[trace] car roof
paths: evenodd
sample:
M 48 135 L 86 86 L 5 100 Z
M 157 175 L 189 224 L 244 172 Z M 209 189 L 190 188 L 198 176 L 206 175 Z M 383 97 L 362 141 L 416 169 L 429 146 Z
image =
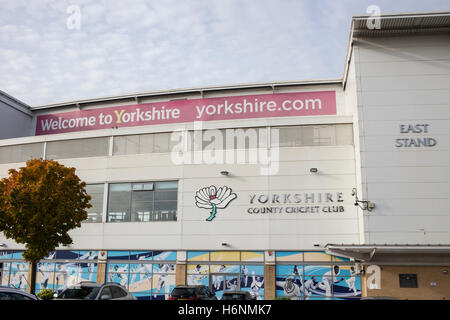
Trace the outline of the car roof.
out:
M 90 282 L 86 281 L 87 282 L 81 282 L 70 286 L 67 288 L 74 288 L 82 286 L 85 287 L 100 287 L 104 285 L 104 284 L 94 282 Z
M 124 287 L 117 283 L 112 282 L 100 283 L 93 282 L 89 281 L 84 281 L 76 284 L 68 287 L 68 288 L 87 287 L 102 287 L 107 285 L 110 286 L 110 285 L 119 287 L 123 289 L 125 289 Z
M 174 288 L 193 288 L 202 287 L 206 287 L 203 285 L 178 285 Z
M 34 295 L 24 291 L 20 289 L 15 288 L 6 286 L 0 286 L 0 291 L 5 292 L 17 293 L 20 294 L 36 299 L 38 298 Z

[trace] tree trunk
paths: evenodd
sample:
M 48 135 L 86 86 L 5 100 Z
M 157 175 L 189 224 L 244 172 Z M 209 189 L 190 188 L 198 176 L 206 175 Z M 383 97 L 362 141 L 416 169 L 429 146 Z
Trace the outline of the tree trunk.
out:
M 31 262 L 31 275 L 30 292 L 31 294 L 35 294 L 36 280 L 37 266 L 37 262 L 33 261 L 35 262 Z

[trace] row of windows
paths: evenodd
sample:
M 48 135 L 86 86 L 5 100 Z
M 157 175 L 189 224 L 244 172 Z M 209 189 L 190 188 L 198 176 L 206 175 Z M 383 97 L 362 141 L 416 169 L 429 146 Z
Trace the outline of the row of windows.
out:
M 201 149 L 195 146 L 200 141 L 202 150 L 212 146 L 216 149 L 247 149 L 257 147 L 265 147 L 270 137 L 270 146 L 276 147 L 326 146 L 343 145 L 353 145 L 353 133 L 351 124 L 332 124 L 330 125 L 313 125 L 272 127 L 269 132 L 267 128 L 225 129 L 204 131 L 201 137 L 195 135 L 193 131 L 189 131 L 184 138 L 186 142 L 182 141 L 179 133 L 174 134 L 170 132 L 120 136 L 113 137 L 113 155 L 141 154 L 146 153 L 168 153 L 177 145 L 182 144 L 183 148 L 191 151 Z M 62 159 L 86 157 L 105 156 L 109 155 L 109 147 L 110 137 L 90 138 L 47 142 L 45 148 L 45 159 Z M 32 158 L 40 158 L 44 156 L 44 143 L 31 143 L 18 145 L 0 147 L 0 163 L 11 163 L 24 162 Z
M 107 222 L 139 222 L 162 221 L 177 221 L 177 215 L 178 181 L 159 181 L 157 182 L 124 183 L 108 184 Z M 86 222 L 102 222 L 104 195 L 104 184 L 92 184 L 86 186 L 86 192 L 92 197 L 91 201 L 92 207 L 87 210 L 88 214 L 88 218 Z

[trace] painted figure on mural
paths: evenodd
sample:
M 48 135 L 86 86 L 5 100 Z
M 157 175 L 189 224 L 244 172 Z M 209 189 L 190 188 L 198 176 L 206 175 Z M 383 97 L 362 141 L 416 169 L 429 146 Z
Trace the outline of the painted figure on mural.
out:
M 56 283 L 58 287 L 61 282 L 62 282 L 63 289 L 67 288 L 68 287 L 69 275 L 69 270 L 67 269 L 67 265 L 63 264 L 58 264 L 56 269 L 57 269 Z
M 128 277 L 126 271 L 126 267 L 119 268 L 118 264 L 117 266 L 116 264 L 114 267 L 114 273 L 120 280 L 120 282 L 119 282 L 121 286 L 127 287 L 128 281 Z
M 262 278 L 258 276 L 258 277 L 255 276 L 255 272 L 253 270 L 252 274 L 252 278 L 253 280 L 250 286 L 251 288 L 251 292 L 253 299 L 259 300 L 263 300 L 262 299 L 260 291 L 264 283 L 264 279 L 260 279 Z
M 249 278 L 247 266 L 244 265 L 243 268 L 242 272 L 244 277 L 244 287 L 247 287 L 248 283 L 248 278 Z
M 302 287 L 302 291 L 305 297 L 305 300 L 309 300 L 312 295 L 313 290 L 317 289 L 318 285 L 318 281 L 316 281 L 316 276 L 312 276 L 311 279 L 306 280 L 303 284 Z
M 348 289 L 349 291 L 353 291 L 354 292 L 354 296 L 358 295 L 359 292 L 358 291 L 355 285 L 356 281 L 357 272 L 356 272 L 354 267 L 352 265 L 350 268 L 350 273 L 351 277 L 345 281 L 347 283 Z
M 221 285 L 222 279 L 223 276 L 215 275 L 214 274 L 212 278 L 213 285 L 216 290 L 219 290 Z M 224 271 L 226 267 L 225 265 L 221 265 L 217 267 L 212 271 L 215 272 L 220 273 Z
M 165 288 L 164 292 L 166 301 L 168 299 L 169 291 L 169 273 L 174 270 L 174 265 L 172 264 L 159 264 L 160 272 L 158 281 L 157 290 L 154 295 L 155 299 L 157 297 L 157 293 L 160 293 L 163 287 Z
M 237 282 L 237 278 L 233 278 L 228 280 L 227 279 L 226 284 L 227 290 L 233 291 L 237 290 L 238 286 Z
M 38 269 L 42 276 L 40 283 L 41 288 L 47 288 L 50 275 L 50 267 L 48 263 L 39 263 L 38 265 Z
M 336 278 L 340 275 L 340 269 L 338 265 L 334 266 L 332 270 L 329 271 L 322 276 L 322 281 L 318 285 L 319 288 L 325 291 L 326 299 L 327 300 L 331 299 L 332 291 L 332 287 L 335 283 L 339 283 L 345 279 L 341 277 L 340 279 Z
M 201 267 L 200 265 L 196 265 L 196 266 L 192 273 L 188 277 L 188 285 L 200 285 L 199 280 L 206 278 L 206 275 L 202 275 L 201 272 Z
M 95 260 L 97 257 L 97 252 L 91 251 L 89 251 L 89 252 L 79 257 L 81 258 L 78 259 L 83 260 Z M 88 266 L 89 277 L 88 279 L 89 281 L 93 281 L 93 277 L 95 273 L 95 263 L 89 261 Z M 80 264 L 78 280 L 79 278 L 81 281 L 81 273 L 82 269 Z
M 12 280 L 11 283 L 15 288 L 24 289 L 27 282 L 26 280 L 26 276 L 25 265 L 22 263 L 16 263 L 16 267 L 17 271 L 13 272 L 12 276 Z

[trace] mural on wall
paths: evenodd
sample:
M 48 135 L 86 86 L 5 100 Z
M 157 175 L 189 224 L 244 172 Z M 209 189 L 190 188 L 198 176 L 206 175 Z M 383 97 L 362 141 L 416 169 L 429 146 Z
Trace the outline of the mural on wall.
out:
M 231 188 L 224 186 L 217 189 L 215 186 L 205 187 L 196 192 L 195 199 L 197 207 L 206 209 L 210 209 L 210 216 L 205 221 L 212 221 L 215 217 L 217 213 L 217 209 L 222 209 L 226 208 L 231 201 L 237 198 L 237 194 L 233 193 Z
M 7 285 L 19 289 L 25 290 L 27 287 L 27 276 L 29 264 L 26 262 L 13 262 L 4 264 L 5 281 L 5 285 Z M 3 285 L 3 280 L 2 283 Z
M 71 285 L 84 281 L 96 281 L 97 271 L 97 263 L 98 251 L 57 251 L 51 253 L 43 260 L 37 264 L 36 285 L 36 293 L 44 289 L 49 289 L 59 291 L 64 289 Z M 19 261 L 3 262 L 3 267 L 1 281 L 1 285 L 10 286 L 24 290 L 27 288 L 27 279 L 29 264 L 23 260 Z M 1 257 L 4 259 L 14 260 L 23 259 L 22 254 L 24 252 L 15 251 L 7 253 L 3 253 Z M 64 263 L 60 260 L 55 259 L 64 259 Z
M 175 271 L 176 251 L 108 251 L 108 259 L 111 261 L 117 260 L 121 262 L 108 263 L 107 268 L 107 281 L 118 283 L 128 289 L 132 295 L 141 300 L 167 300 L 170 293 L 175 286 Z
M 187 270 L 187 285 L 204 285 L 211 288 L 219 300 L 225 291 L 233 291 L 238 290 L 250 292 L 253 298 L 259 300 L 264 299 L 264 251 L 188 251 L 187 256 L 188 261 Z
M 61 291 L 70 286 L 83 281 L 88 281 L 95 282 L 97 277 L 97 267 L 98 251 L 73 251 L 65 250 L 50 253 L 45 259 L 38 264 L 36 279 L 37 279 L 37 291 L 44 289 L 51 289 L 57 291 Z
M 326 300 L 335 299 L 359 299 L 361 296 L 361 282 L 359 273 L 357 273 L 354 266 L 322 265 L 277 265 L 276 270 L 276 293 L 277 297 L 284 297 L 292 300 L 311 299 L 322 299 Z

